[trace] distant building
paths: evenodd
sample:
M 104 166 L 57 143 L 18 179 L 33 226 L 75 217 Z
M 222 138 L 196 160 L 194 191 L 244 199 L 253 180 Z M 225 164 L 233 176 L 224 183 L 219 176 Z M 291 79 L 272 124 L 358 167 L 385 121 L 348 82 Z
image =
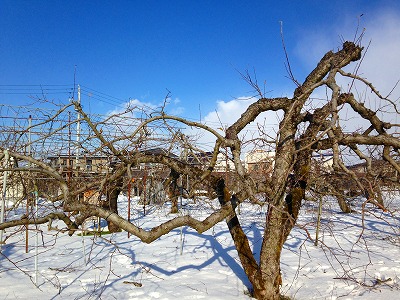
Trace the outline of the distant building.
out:
M 384 179 L 388 179 L 392 181 L 398 181 L 398 179 L 399 175 L 396 169 L 388 162 L 384 160 L 380 159 L 378 160 L 372 160 L 371 163 L 371 168 L 373 172 L 381 178 Z M 366 162 L 362 162 L 362 163 L 355 164 L 347 167 L 349 170 L 353 171 L 356 175 L 361 176 L 365 176 L 368 172 L 368 167 Z M 398 160 L 397 163 L 399 163 Z
M 72 155 L 64 154 L 49 156 L 47 158 L 51 167 L 55 169 L 61 173 L 65 174 L 73 172 L 81 172 L 87 174 L 99 174 L 106 173 L 109 171 L 111 164 L 111 156 L 99 155 L 92 155 L 87 153 L 83 153 L 77 157 Z
M 231 158 L 221 151 L 219 154 L 218 152 L 216 163 L 213 171 L 216 172 L 229 172 L 235 170 L 235 167 L 233 162 Z M 200 167 L 204 166 L 208 166 L 213 156 L 213 152 L 209 151 L 211 152 L 201 152 L 194 154 L 189 155 L 187 159 L 190 164 L 196 165 Z
M 10 170 L 7 174 L 6 179 L 5 192 L 4 196 L 6 200 L 19 199 L 23 198 L 26 193 L 25 187 L 24 186 L 21 181 L 21 177 L 16 173 L 10 172 Z M 15 161 L 13 157 L 10 157 L 10 158 L 7 164 L 3 159 L 0 163 L 0 167 L 3 168 L 13 168 L 17 166 Z M 0 183 L 4 181 L 5 172 L 0 172 Z
M 245 153 L 245 166 L 246 170 L 250 173 L 269 173 L 271 172 L 274 165 L 275 153 L 274 151 L 268 151 L 260 149 L 255 149 L 255 150 Z
M 261 149 L 255 149 L 255 150 L 245 153 L 245 166 L 246 170 L 250 173 L 255 173 L 267 175 L 272 173 L 274 167 L 276 151 L 268 151 Z M 312 156 L 312 162 L 313 167 L 322 170 L 330 172 L 332 170 L 333 160 L 333 153 L 317 153 Z
M 318 169 L 325 172 L 329 172 L 333 171 L 333 153 L 329 152 L 325 152 L 327 153 L 314 153 L 312 157 L 313 161 L 313 166 Z

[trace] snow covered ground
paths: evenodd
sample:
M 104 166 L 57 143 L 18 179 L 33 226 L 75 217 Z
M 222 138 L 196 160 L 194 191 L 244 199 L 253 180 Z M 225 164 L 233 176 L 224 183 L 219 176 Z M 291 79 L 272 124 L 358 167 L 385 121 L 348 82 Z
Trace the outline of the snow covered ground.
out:
M 29 234 L 29 252 L 25 253 L 25 232 L 8 229 L 5 234 L 8 238 L 2 248 L 0 259 L 0 299 L 248 299 L 247 290 L 249 283 L 242 269 L 225 222 L 220 223 L 202 235 L 187 227 L 179 228 L 149 245 L 140 242 L 137 238 L 124 232 L 99 236 L 72 236 L 41 226 L 42 232 L 38 235 L 39 247 L 35 248 L 36 231 L 32 225 Z M 400 223 L 399 212 L 400 202 L 398 198 L 388 198 L 389 207 L 394 214 L 376 209 L 367 204 L 368 212 L 348 215 L 340 213 L 335 203 L 328 201 L 324 204 L 319 244 L 315 247 L 313 239 L 315 234 L 317 203 L 308 202 L 303 209 L 296 228 L 292 232 L 284 247 L 281 264 L 283 281 L 282 293 L 295 299 L 400 299 Z M 261 208 L 244 203 L 240 208 L 240 220 L 250 239 L 254 253 L 259 254 L 265 213 Z M 147 214 L 143 216 L 143 208 L 133 199 L 130 217 L 134 223 L 148 229 L 170 218 L 168 205 L 147 207 Z M 203 204 L 195 204 L 189 200 L 180 212 L 204 218 L 212 208 Z M 120 196 L 120 214 L 126 216 L 127 197 Z M 38 275 L 36 279 L 35 266 L 35 257 L 36 251 Z M 54 222 L 52 226 L 62 228 L 63 224 Z M 8 218 L 17 217 L 9 214 Z M 92 226 L 89 221 L 86 226 Z

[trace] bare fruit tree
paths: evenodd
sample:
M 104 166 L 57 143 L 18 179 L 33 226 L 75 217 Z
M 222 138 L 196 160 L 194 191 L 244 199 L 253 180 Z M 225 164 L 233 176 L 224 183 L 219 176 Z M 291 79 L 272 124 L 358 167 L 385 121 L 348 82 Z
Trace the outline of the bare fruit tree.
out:
M 19 139 L 26 131 L 14 134 L 15 143 L 3 140 L 1 150 L 2 172 L 13 172 L 15 181 L 33 191 L 42 178 L 52 183 L 44 197 L 48 202 L 61 204 L 53 211 L 37 218 L 29 216 L 0 224 L 0 229 L 31 224 L 46 223 L 53 219 L 63 220 L 72 235 L 88 218 L 95 217 L 105 219 L 114 231 L 121 229 L 149 243 L 183 225 L 202 233 L 225 219 L 244 270 L 252 286 L 255 299 L 279 299 L 282 282 L 280 268 L 281 251 L 288 236 L 295 225 L 304 199 L 309 191 L 331 193 L 342 201 L 347 192 L 354 191 L 366 196 L 368 200 L 383 208 L 379 188 L 385 184 L 398 184 L 400 167 L 397 158 L 400 141 L 396 133 L 397 124 L 385 121 L 356 94 L 351 93 L 357 84 L 369 90 L 380 106 L 397 114 L 396 103 L 381 95 L 371 83 L 354 73 L 348 73 L 342 69 L 352 64 L 358 66 L 363 54 L 363 47 L 352 42 L 345 42 L 340 50 L 327 52 L 301 84 L 294 80 L 297 85 L 291 97 L 266 98 L 250 76 L 246 78 L 259 94 L 258 100 L 251 104 L 238 120 L 228 127 L 223 133 L 202 123 L 166 114 L 162 108 L 157 112 L 138 114 L 136 107 L 129 107 L 124 111 L 102 119 L 90 116 L 77 101 L 60 108 L 53 117 L 60 116 L 73 105 L 81 118 L 35 136 L 35 142 Z M 206 191 L 210 198 L 218 198 L 220 207 L 201 221 L 188 215 L 178 215 L 148 231 L 139 227 L 118 214 L 117 201 L 119 193 L 130 185 L 135 177 L 140 179 L 145 204 L 150 195 L 161 197 L 166 201 L 172 200 L 176 211 L 176 194 L 178 190 L 190 199 L 199 191 Z M 250 143 L 267 143 L 271 154 L 268 158 L 268 166 L 258 173 L 256 169 L 250 170 L 243 161 L 246 143 L 242 135 L 249 124 L 268 111 L 280 112 L 282 116 L 273 136 L 264 137 L 262 128 Z M 69 126 L 75 126 L 78 121 L 85 131 L 79 139 L 80 153 L 72 152 L 72 159 L 65 159 L 62 170 L 49 161 L 50 153 L 41 156 L 27 153 L 26 146 L 50 140 Z M 244 201 L 267 207 L 260 257 L 253 256 L 248 238 L 242 228 L 235 208 Z M 212 134 L 216 141 L 212 151 L 205 153 L 197 143 L 183 134 L 185 128 L 195 128 Z M 313 155 L 325 151 L 331 152 L 333 161 L 329 171 L 316 171 Z M 229 180 L 216 170 L 218 155 L 225 154 L 234 167 L 230 168 Z M 96 176 L 89 176 L 89 157 L 103 158 L 104 172 L 96 171 Z M 342 126 L 349 111 L 365 127 L 349 130 Z M 348 167 L 348 157 L 366 165 L 362 173 Z M 327 96 L 322 100 L 316 100 L 312 95 L 321 91 Z M 344 89 L 338 82 L 338 77 L 351 83 Z M 79 156 L 87 156 L 86 165 L 79 165 Z M 351 186 L 343 186 L 343 176 L 352 181 Z M 372 167 L 376 161 L 383 161 L 382 169 Z M 14 161 L 13 167 L 6 162 L 6 158 Z M 85 200 L 89 193 L 94 201 Z M 176 149 L 185 150 L 184 156 Z M 51 117 L 43 122 L 53 122 Z M 346 115 L 342 114 L 346 107 Z

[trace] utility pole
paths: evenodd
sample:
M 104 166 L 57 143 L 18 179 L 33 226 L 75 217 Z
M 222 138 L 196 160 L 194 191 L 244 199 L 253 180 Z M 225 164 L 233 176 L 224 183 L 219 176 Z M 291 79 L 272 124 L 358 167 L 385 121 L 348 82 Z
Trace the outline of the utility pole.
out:
M 76 108 L 77 114 L 77 130 L 76 143 L 77 141 L 76 148 L 76 169 L 78 172 L 79 165 L 80 147 L 80 130 L 81 132 L 80 120 L 81 116 L 79 111 Z M 78 98 L 77 102 L 80 107 L 81 99 L 80 84 L 79 86 L 78 84 Z
M 32 121 L 32 117 L 33 116 L 29 115 L 28 124 L 28 154 L 30 158 L 31 156 L 31 133 Z M 26 228 L 25 237 L 25 252 L 28 253 L 29 247 L 29 227 L 27 223 L 25 230 Z M 29 196 L 26 201 L 26 216 L 29 217 L 30 204 L 29 203 Z M 28 165 L 30 169 L 31 166 L 31 163 L 29 161 Z
M 77 127 L 76 148 L 76 174 L 77 178 L 79 175 L 79 171 L 80 165 L 79 161 L 80 157 L 80 143 L 81 125 L 80 121 L 81 117 L 81 115 L 78 109 L 76 109 L 77 113 Z M 86 255 L 85 242 L 84 233 L 85 235 L 84 227 L 84 223 L 81 225 L 82 229 L 82 246 L 84 262 L 85 266 L 87 264 Z M 77 103 L 79 107 L 81 103 L 81 94 L 80 85 L 78 85 L 78 98 Z M 80 200 L 80 195 L 78 195 L 78 203 Z
M 7 178 L 8 174 L 9 160 L 9 153 L 7 148 L 6 150 L 4 150 L 5 167 L 5 171 L 3 172 L 3 176 L 2 195 L 1 209 L 0 222 L 2 223 L 4 222 L 5 212 L 6 189 Z M 3 228 L 0 232 L 0 243 L 3 244 Z
M 73 161 L 71 158 L 71 134 L 72 136 L 71 129 L 71 113 L 72 112 L 68 111 L 68 162 L 67 169 L 68 171 L 67 176 L 67 180 L 68 186 L 70 185 L 72 173 L 73 171 Z

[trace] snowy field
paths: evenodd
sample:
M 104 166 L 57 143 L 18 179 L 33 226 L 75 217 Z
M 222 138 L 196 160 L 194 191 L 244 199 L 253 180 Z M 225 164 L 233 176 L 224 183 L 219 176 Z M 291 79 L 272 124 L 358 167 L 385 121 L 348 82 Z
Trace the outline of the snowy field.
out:
M 69 236 L 56 230 L 49 230 L 47 226 L 41 226 L 42 232 L 38 235 L 39 247 L 35 248 L 36 232 L 31 225 L 29 235 L 29 252 L 25 254 L 25 232 L 8 229 L 4 235 L 7 239 L 0 256 L 0 299 L 250 299 L 247 295 L 248 281 L 242 269 L 225 222 L 220 223 L 202 235 L 187 227 L 178 229 L 150 244 L 141 243 L 136 237 L 130 236 L 125 232 L 100 236 Z M 324 204 L 318 246 L 314 245 L 315 234 L 317 203 L 307 202 L 304 206 L 296 228 L 292 232 L 284 247 L 281 263 L 283 281 L 282 293 L 294 299 L 400 299 L 400 240 L 399 197 L 393 198 L 387 199 L 390 211 L 383 212 L 368 205 L 365 213 L 346 215 L 339 212 L 336 204 L 328 201 Z M 240 206 L 240 220 L 250 240 L 254 253 L 258 254 L 261 243 L 265 212 L 260 208 L 245 203 Z M 168 205 L 161 207 L 149 206 L 144 217 L 142 208 L 133 199 L 131 207 L 131 220 L 145 229 L 171 218 Z M 189 203 L 185 202 L 180 213 L 204 218 L 211 209 L 210 205 Z M 120 196 L 120 214 L 126 217 L 127 197 Z M 51 227 L 63 228 L 63 224 L 54 222 Z M 18 217 L 10 212 L 7 219 Z M 36 279 L 35 262 L 38 270 Z M 90 228 L 92 223 L 88 222 L 86 226 Z

